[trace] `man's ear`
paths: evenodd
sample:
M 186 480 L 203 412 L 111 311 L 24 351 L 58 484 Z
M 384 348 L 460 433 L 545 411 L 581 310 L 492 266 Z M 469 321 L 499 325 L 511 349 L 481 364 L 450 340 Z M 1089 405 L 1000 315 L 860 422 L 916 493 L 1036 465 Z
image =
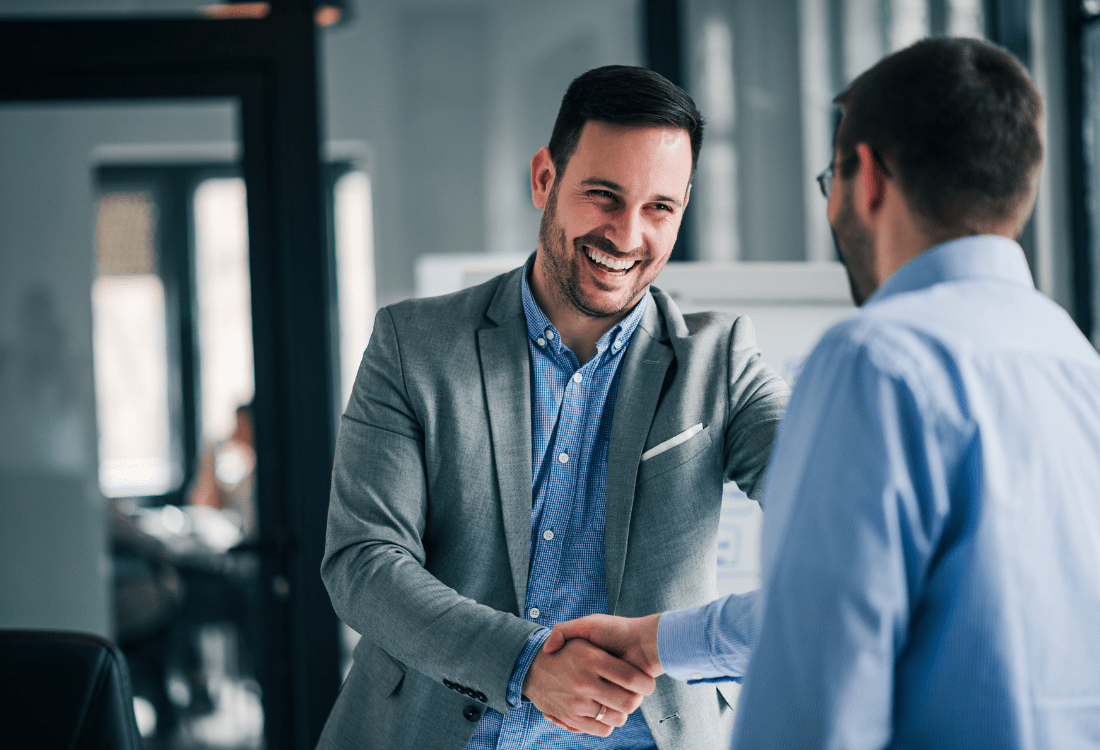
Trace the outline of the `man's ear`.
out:
M 545 209 L 552 188 L 556 177 L 556 173 L 552 157 L 548 148 L 544 146 L 534 155 L 531 161 L 531 178 L 532 200 L 535 207 L 540 210 Z
M 869 145 L 861 142 L 857 144 L 856 149 L 859 159 L 859 170 L 856 176 L 857 185 L 853 193 L 856 204 L 857 211 L 864 213 L 866 218 L 871 218 L 877 215 L 883 204 L 887 187 L 888 177 L 876 158 Z

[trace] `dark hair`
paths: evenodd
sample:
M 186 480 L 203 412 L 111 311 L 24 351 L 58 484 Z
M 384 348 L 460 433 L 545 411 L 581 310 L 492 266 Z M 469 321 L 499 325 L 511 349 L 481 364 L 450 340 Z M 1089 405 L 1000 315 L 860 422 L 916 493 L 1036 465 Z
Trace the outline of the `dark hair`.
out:
M 682 89 L 655 72 L 639 67 L 612 65 L 591 70 L 574 79 L 564 95 L 548 146 L 558 179 L 564 174 L 566 166 L 576 148 L 586 121 L 595 121 L 618 125 L 669 127 L 686 130 L 690 139 L 693 174 L 702 142 L 704 122 L 692 99 Z
M 834 101 L 844 109 L 836 144 L 840 157 L 853 153 L 858 143 L 866 143 L 886 159 L 913 209 L 934 227 L 965 233 L 979 233 L 1010 217 L 1033 198 L 1034 175 L 1043 158 L 1042 133 L 1043 104 L 1041 95 L 1021 63 L 1004 49 L 976 39 L 943 38 L 924 40 L 890 56 L 862 74 Z M 858 164 L 850 164 L 840 176 L 850 179 Z

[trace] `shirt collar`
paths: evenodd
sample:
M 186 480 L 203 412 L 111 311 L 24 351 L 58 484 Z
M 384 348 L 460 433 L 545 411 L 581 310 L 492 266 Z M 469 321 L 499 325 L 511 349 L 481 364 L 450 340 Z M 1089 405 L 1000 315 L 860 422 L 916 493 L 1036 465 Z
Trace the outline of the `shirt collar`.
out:
M 867 301 L 868 305 L 898 294 L 923 289 L 942 282 L 969 279 L 995 280 L 1035 287 L 1022 248 L 1014 241 L 998 235 L 981 235 L 955 239 L 930 248 L 911 259 L 894 272 Z
M 540 346 L 548 346 L 559 355 L 563 347 L 559 333 L 534 299 L 529 286 L 528 273 L 534 261 L 532 257 L 522 275 L 522 288 L 521 297 L 527 323 L 527 328 L 530 339 Z M 597 342 L 597 357 L 601 356 L 609 346 L 611 356 L 624 350 L 628 345 L 633 333 L 641 321 L 650 295 L 648 288 L 644 295 L 627 317 L 603 335 Z

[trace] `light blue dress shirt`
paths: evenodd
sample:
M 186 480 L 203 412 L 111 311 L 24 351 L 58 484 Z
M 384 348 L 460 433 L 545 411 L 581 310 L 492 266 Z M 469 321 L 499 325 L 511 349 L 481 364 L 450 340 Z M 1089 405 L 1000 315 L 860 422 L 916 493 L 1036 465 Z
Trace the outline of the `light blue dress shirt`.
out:
M 547 721 L 533 704 L 522 700 L 522 685 L 534 657 L 555 623 L 591 614 L 607 612 L 604 533 L 608 449 L 622 357 L 650 299 L 648 292 L 625 319 L 598 340 L 596 353 L 582 367 L 574 353 L 562 343 L 557 330 L 535 302 L 524 273 L 522 291 L 532 369 L 532 488 L 531 563 L 523 616 L 548 628 L 534 633 L 518 659 L 509 683 L 508 700 L 515 708 L 506 716 L 490 708 L 480 722 L 467 750 L 582 750 L 593 749 L 641 750 L 654 747 L 654 740 L 639 709 L 607 738 L 571 733 Z
M 1035 290 L 1020 246 L 1002 237 L 982 236 L 948 242 L 917 256 L 888 279 L 854 318 L 830 329 L 805 363 L 781 427 L 764 494 L 762 621 L 739 704 L 735 748 L 1094 748 L 1100 746 L 1100 357 L 1063 311 Z M 744 657 L 745 643 L 720 636 L 727 615 L 743 616 L 746 606 L 722 601 L 662 616 L 659 638 L 670 674 Z

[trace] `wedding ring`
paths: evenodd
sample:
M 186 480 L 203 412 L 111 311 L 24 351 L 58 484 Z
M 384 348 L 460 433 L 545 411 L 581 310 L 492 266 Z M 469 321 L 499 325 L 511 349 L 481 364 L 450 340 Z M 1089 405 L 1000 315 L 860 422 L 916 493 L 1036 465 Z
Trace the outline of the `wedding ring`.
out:
M 607 707 L 605 705 L 601 705 L 600 710 L 596 716 L 594 717 L 596 721 L 601 721 L 605 715 L 607 711 Z

